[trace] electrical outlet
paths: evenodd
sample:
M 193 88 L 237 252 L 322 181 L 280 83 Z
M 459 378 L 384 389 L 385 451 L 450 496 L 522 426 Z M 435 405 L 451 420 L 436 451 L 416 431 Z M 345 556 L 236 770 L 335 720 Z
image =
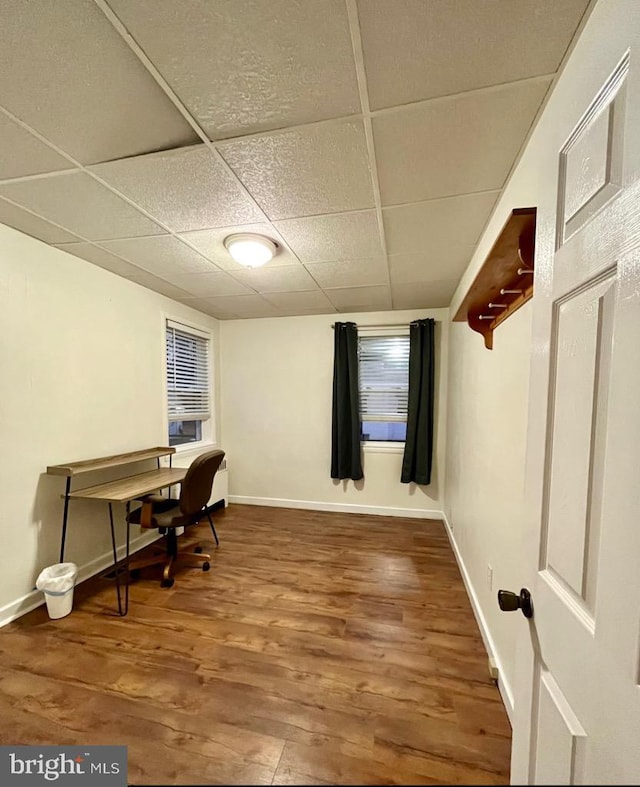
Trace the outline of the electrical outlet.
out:
M 487 563 L 487 585 L 489 590 L 492 591 L 493 587 L 493 569 L 491 565 Z

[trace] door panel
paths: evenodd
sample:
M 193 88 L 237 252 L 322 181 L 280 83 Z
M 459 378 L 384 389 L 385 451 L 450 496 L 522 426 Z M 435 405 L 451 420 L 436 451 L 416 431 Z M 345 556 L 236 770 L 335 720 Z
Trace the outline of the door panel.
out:
M 551 432 L 549 444 L 549 490 L 543 526 L 543 558 L 541 568 L 547 568 L 593 611 L 595 597 L 597 560 L 599 544 L 600 484 L 611 347 L 616 269 L 563 297 L 555 305 L 552 321 L 552 349 Z
M 585 736 L 584 730 L 563 693 L 549 672 L 538 666 L 537 687 L 537 707 L 535 784 L 574 784 L 576 773 L 583 766 L 584 748 L 581 744 Z
M 629 54 L 623 59 L 572 133 L 560 153 L 558 221 L 558 247 L 588 222 L 621 188 L 626 112 L 626 80 L 629 68 Z

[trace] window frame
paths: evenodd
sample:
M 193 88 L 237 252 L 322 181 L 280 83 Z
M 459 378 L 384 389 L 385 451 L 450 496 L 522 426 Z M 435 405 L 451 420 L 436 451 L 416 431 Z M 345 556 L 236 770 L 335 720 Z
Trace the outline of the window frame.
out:
M 360 338 L 388 337 L 390 338 L 410 336 L 409 325 L 405 327 L 399 327 L 395 326 L 387 328 L 382 327 L 370 328 L 363 326 L 358 326 L 358 353 L 359 351 L 359 342 Z M 361 443 L 363 451 L 367 453 L 380 453 L 403 454 L 405 449 L 405 441 L 394 441 L 366 440 L 362 439 Z M 360 396 L 360 361 L 358 357 L 358 373 L 359 377 L 358 390 Z M 361 410 L 359 411 L 360 422 L 364 421 Z
M 167 313 L 162 313 L 162 330 L 163 422 L 164 437 L 167 447 L 170 443 L 169 430 L 167 369 L 166 353 L 167 331 L 170 322 L 184 327 L 185 333 L 190 331 L 195 335 L 200 335 L 207 339 L 208 345 L 208 359 L 210 410 L 209 418 L 201 421 L 201 440 L 189 442 L 173 446 L 177 455 L 201 450 L 205 448 L 217 446 L 216 428 L 215 377 L 214 354 L 214 335 L 210 327 L 189 319 Z

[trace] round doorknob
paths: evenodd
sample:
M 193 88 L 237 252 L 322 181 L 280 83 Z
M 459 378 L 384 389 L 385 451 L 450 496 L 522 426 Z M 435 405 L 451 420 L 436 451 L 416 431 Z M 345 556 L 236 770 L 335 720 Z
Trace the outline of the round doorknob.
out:
M 521 588 L 519 595 L 511 591 L 503 590 L 498 590 L 498 602 L 499 606 L 502 611 L 515 611 L 520 609 L 526 618 L 533 618 L 533 602 L 529 590 L 525 588 Z

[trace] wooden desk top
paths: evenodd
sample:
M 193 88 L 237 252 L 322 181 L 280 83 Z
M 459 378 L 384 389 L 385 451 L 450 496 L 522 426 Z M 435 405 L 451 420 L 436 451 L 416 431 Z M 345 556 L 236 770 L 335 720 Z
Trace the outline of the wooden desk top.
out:
M 161 468 L 155 470 L 70 492 L 69 498 L 101 500 L 111 502 L 126 502 L 168 486 L 180 483 L 186 475 L 188 468 Z
M 158 458 L 175 453 L 176 447 L 155 447 L 146 449 L 115 455 L 46 467 L 48 474 L 67 476 L 75 476 L 84 473 L 149 459 Z

